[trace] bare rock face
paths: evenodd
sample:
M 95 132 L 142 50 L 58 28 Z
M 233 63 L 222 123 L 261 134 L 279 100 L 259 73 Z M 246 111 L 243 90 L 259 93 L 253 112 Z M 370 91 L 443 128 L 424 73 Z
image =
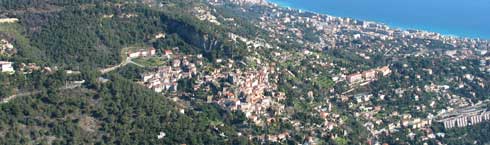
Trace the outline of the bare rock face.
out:
M 99 125 L 97 123 L 95 118 L 88 116 L 83 116 L 85 117 L 81 117 L 80 122 L 79 124 L 82 129 L 88 132 L 95 132 L 99 127 Z

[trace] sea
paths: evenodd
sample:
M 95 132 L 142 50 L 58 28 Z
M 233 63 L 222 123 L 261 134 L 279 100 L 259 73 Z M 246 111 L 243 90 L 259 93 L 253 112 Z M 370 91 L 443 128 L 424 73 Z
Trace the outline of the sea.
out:
M 490 40 L 490 0 L 267 0 L 270 2 L 275 3 L 281 6 L 334 16 L 354 18 L 360 20 L 379 22 L 387 25 L 393 28 L 406 29 L 414 29 L 440 33 L 446 35 L 458 37 L 477 38 Z

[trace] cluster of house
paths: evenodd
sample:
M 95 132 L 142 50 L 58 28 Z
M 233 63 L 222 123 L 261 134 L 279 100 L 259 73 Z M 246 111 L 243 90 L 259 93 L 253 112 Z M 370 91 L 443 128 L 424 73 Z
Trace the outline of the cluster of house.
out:
M 222 98 L 218 100 L 218 104 L 219 104 L 232 110 L 240 110 L 245 113 L 245 116 L 252 121 L 257 124 L 261 124 L 265 121 L 269 122 L 273 122 L 274 120 L 273 116 L 282 113 L 284 110 L 285 106 L 279 102 L 286 99 L 285 93 L 279 92 L 276 91 L 277 85 L 269 80 L 274 72 L 275 74 L 275 68 L 271 66 L 264 66 L 256 70 L 252 70 L 243 72 L 239 71 L 229 74 L 228 77 L 233 87 L 225 87 L 222 92 Z M 267 110 L 274 110 L 275 114 L 268 114 Z
M 147 57 L 154 56 L 156 53 L 156 49 L 152 47 L 151 47 L 147 49 L 141 49 L 137 51 L 133 52 L 134 51 L 128 51 L 127 56 L 130 58 Z
M 376 105 L 369 101 L 375 99 L 379 100 L 383 100 L 387 96 L 382 94 L 378 94 L 377 97 L 372 94 L 368 93 L 360 93 L 354 95 L 351 97 L 344 95 L 341 96 L 341 101 L 349 103 L 349 108 L 353 109 L 354 115 L 356 117 L 361 117 L 367 121 L 364 126 L 373 136 L 384 135 L 390 134 L 398 131 L 405 128 L 411 130 L 425 130 L 429 129 L 433 122 L 432 115 L 429 114 L 427 118 L 412 118 L 412 114 L 400 114 L 399 112 L 395 111 L 389 114 L 388 116 L 393 117 L 400 118 L 400 120 L 395 122 L 387 122 L 385 117 L 380 118 L 377 114 L 386 112 L 386 108 L 380 105 Z M 426 106 L 414 106 L 418 110 L 422 110 Z M 395 90 L 395 92 L 399 92 L 403 92 L 403 90 Z M 352 97 L 353 101 L 347 101 Z M 394 94 L 400 94 L 396 93 Z
M 265 67 L 258 71 L 246 72 L 245 71 L 242 75 L 236 74 L 238 75 L 232 75 L 233 84 L 234 84 L 238 87 L 238 91 L 242 93 L 246 96 L 246 102 L 252 103 L 253 104 L 257 103 L 261 99 L 263 92 L 267 89 L 273 89 L 272 86 L 269 81 L 269 69 Z
M 212 4 L 217 4 L 222 3 L 226 1 L 232 2 L 232 3 L 241 5 L 242 4 L 265 4 L 268 2 L 265 0 L 210 0 L 208 1 Z
M 14 53 L 15 53 L 15 49 L 13 45 L 8 41 L 5 39 L 1 39 L 0 42 L 0 55 L 10 55 Z M 12 74 L 16 72 L 15 71 L 13 67 L 13 62 L 5 61 L 0 61 L 0 72 L 4 73 L 8 73 Z M 0 19 L 0 23 L 8 23 L 11 21 L 17 21 L 17 19 L 12 19 L 6 18 L 8 19 Z
M 261 136 L 250 137 L 250 139 L 251 139 L 255 138 L 261 140 L 266 140 L 272 142 L 280 142 L 286 140 L 288 139 L 286 138 L 290 138 L 290 133 L 288 132 L 283 132 L 279 134 L 259 135 Z
M 14 63 L 12 62 L 4 61 L 0 61 L 0 72 L 5 73 L 15 73 L 15 71 L 12 65 Z
M 54 70 L 50 67 L 41 67 L 33 63 L 24 64 L 26 63 L 20 63 L 18 66 L 18 70 L 23 74 L 29 74 L 33 72 L 34 71 L 39 71 L 50 73 L 57 70 L 56 66 L 54 69 Z M 14 62 L 4 61 L 0 61 L 0 71 L 1 73 L 5 73 L 12 74 L 16 72 L 13 66 Z
M 332 112 L 332 105 L 328 100 L 327 102 L 328 106 L 321 106 L 315 107 L 315 109 L 319 114 L 320 118 L 324 119 L 324 123 L 321 125 L 323 131 L 330 131 L 334 129 L 339 123 L 340 115 Z
M 377 79 L 378 75 L 386 76 L 392 73 L 391 69 L 387 66 L 383 66 L 385 67 L 382 67 L 365 71 L 361 73 L 357 73 L 348 75 L 347 74 L 346 79 L 349 83 L 354 84 L 363 82 L 367 82 L 372 81 Z
M 451 59 L 455 61 L 459 61 L 469 59 L 473 60 L 474 59 L 480 60 L 479 69 L 482 72 L 490 73 L 490 57 L 489 53 L 490 49 L 485 49 L 484 47 L 478 48 L 470 49 L 463 47 L 462 49 L 448 50 L 444 51 L 444 55 L 451 58 Z M 463 66 L 462 69 L 466 69 L 466 66 Z
M 462 39 L 441 35 L 436 33 L 421 31 L 409 31 L 397 29 L 393 29 L 385 25 L 373 22 L 361 21 L 350 18 L 343 18 L 324 15 L 301 15 L 306 12 L 299 10 L 278 8 L 276 5 L 270 5 L 271 11 L 263 11 L 258 26 L 270 32 L 270 37 L 274 38 L 278 41 L 297 41 L 310 48 L 316 49 L 327 48 L 336 48 L 343 47 L 338 44 L 348 44 L 350 49 L 361 52 L 365 52 L 368 54 L 375 52 L 381 52 L 387 55 L 395 54 L 398 55 L 406 55 L 403 53 L 398 53 L 405 51 L 407 47 L 412 47 L 417 50 L 425 50 L 434 46 L 429 45 L 434 41 L 439 41 L 457 48 L 465 48 L 474 49 L 479 47 L 489 49 L 489 41 L 476 39 Z M 321 33 L 316 37 L 321 39 L 321 42 L 314 42 L 303 39 L 306 32 L 304 27 L 313 29 L 314 33 Z M 396 40 L 397 43 L 389 43 L 384 40 Z M 425 43 L 416 40 L 418 39 L 426 39 Z M 418 53 L 422 55 L 430 55 L 430 53 Z M 357 41 L 359 44 L 353 44 L 352 41 Z M 277 39 L 282 37 L 286 39 Z M 365 58 L 370 58 L 366 56 Z
M 432 125 L 432 120 L 430 119 L 425 119 L 417 118 L 410 120 L 407 118 L 403 118 L 405 119 L 401 121 L 403 122 L 401 122 L 403 127 L 410 127 L 414 129 L 418 129 L 428 127 Z
M 214 24 L 218 25 L 222 25 L 221 24 L 217 19 L 217 17 L 212 14 L 211 11 L 208 10 L 208 8 L 200 7 L 195 7 L 194 10 L 194 14 L 199 20 L 203 21 L 207 21 Z
M 214 102 L 223 107 L 232 110 L 241 110 L 247 118 L 258 125 L 262 125 L 266 122 L 273 122 L 277 120 L 273 117 L 285 111 L 285 106 L 279 102 L 286 99 L 285 93 L 277 91 L 277 84 L 278 76 L 276 73 L 276 67 L 272 64 L 263 64 L 255 69 L 235 69 L 234 66 L 235 62 L 232 60 L 219 60 L 215 61 L 223 67 L 217 68 L 211 71 L 197 74 L 195 83 L 194 90 L 203 89 L 207 91 L 211 91 L 210 84 L 214 84 L 214 86 L 220 86 L 220 89 L 216 96 L 208 96 L 208 102 L 210 103 Z M 274 110 L 274 114 L 269 114 L 270 110 Z M 233 72 L 228 70 L 233 69 Z
M 490 45 L 485 41 L 466 39 L 459 39 L 442 36 L 441 35 L 427 32 L 415 31 L 395 30 L 381 24 L 357 21 L 349 18 L 338 18 L 329 16 L 315 15 L 308 16 L 296 15 L 299 12 L 292 10 L 286 10 L 273 6 L 270 11 L 265 11 L 260 19 L 256 24 L 265 30 L 270 32 L 268 36 L 281 43 L 297 42 L 310 48 L 333 48 L 346 47 L 340 44 L 348 44 L 349 49 L 355 51 L 364 52 L 358 54 L 366 59 L 370 59 L 371 54 L 381 52 L 388 55 L 404 55 L 408 53 L 398 53 L 406 50 L 407 47 L 414 48 L 421 51 L 430 47 L 431 41 L 439 41 L 456 47 L 473 49 L 479 46 L 483 49 L 488 49 Z M 337 80 L 344 81 L 344 77 L 350 84 L 363 84 L 378 79 L 379 76 L 386 76 L 392 73 L 389 67 L 382 67 L 354 74 L 348 76 L 338 75 Z M 424 118 L 414 118 L 408 117 L 399 122 L 391 122 L 388 128 L 390 133 L 402 126 L 424 130 L 432 124 L 432 120 Z M 377 111 L 383 110 L 383 108 L 378 106 L 369 107 L 356 107 L 364 111 L 358 116 L 364 116 L 375 124 L 380 125 L 388 122 L 384 119 L 379 119 L 375 116 Z M 300 27 L 312 28 L 322 34 L 320 37 L 322 41 L 318 43 L 309 42 L 302 38 L 306 32 Z M 367 103 L 374 96 L 370 94 L 354 96 L 357 103 Z M 433 88 L 425 88 L 444 91 L 450 86 L 438 86 Z M 396 90 L 394 94 L 403 97 L 405 89 Z M 460 51 L 462 56 L 472 55 L 470 51 Z M 284 60 L 292 59 L 287 55 L 276 55 Z M 482 67 L 487 66 L 490 59 L 481 62 Z M 415 106 L 419 111 L 425 109 L 425 104 L 420 106 Z M 378 95 L 380 100 L 384 100 L 387 95 L 382 94 Z M 427 38 L 427 41 L 423 42 L 417 41 L 418 38 Z M 398 43 L 387 43 L 383 40 L 394 40 Z M 349 96 L 343 96 L 341 100 L 348 100 Z M 433 133 L 427 133 L 429 138 L 433 138 Z M 353 40 L 357 41 L 361 44 L 352 44 Z M 433 108 L 437 101 L 430 104 Z M 428 69 L 426 71 L 432 74 L 432 70 Z M 221 0 L 213 0 L 212 2 L 216 3 Z M 292 23 L 298 28 L 291 27 Z M 481 51 L 480 55 L 488 52 Z M 326 116 L 329 112 L 322 112 Z M 348 74 L 345 70 L 342 74 Z M 416 100 L 420 97 L 415 95 Z M 446 55 L 451 55 L 451 51 Z M 485 70 L 490 70 L 488 66 Z M 425 55 L 431 55 L 427 52 Z M 369 123 L 365 126 L 371 126 Z M 461 55 L 457 53 L 455 56 Z M 421 78 L 418 74 L 417 78 Z M 355 34 L 349 33 L 354 32 Z
M 156 68 L 155 71 L 145 73 L 141 74 L 141 78 L 145 86 L 157 92 L 161 92 L 171 90 L 176 91 L 178 86 L 178 80 L 185 78 L 190 78 L 197 73 L 197 68 L 195 64 L 188 61 L 186 56 L 181 59 L 174 59 L 170 66 L 164 66 Z
M 286 99 L 285 93 L 276 91 L 277 86 L 274 80 L 278 80 L 278 75 L 271 75 L 275 74 L 276 68 L 272 65 L 265 65 L 256 69 L 248 69 L 244 71 L 237 69 L 233 71 L 225 71 L 223 70 L 233 68 L 234 61 L 230 60 L 226 62 L 222 60 L 217 60 L 217 63 L 224 63 L 223 68 L 216 69 L 207 73 L 197 73 L 197 69 L 196 64 L 190 62 L 188 58 L 192 56 L 175 57 L 167 66 L 162 66 L 157 68 L 153 71 L 141 74 L 142 84 L 148 88 L 158 92 L 177 90 L 179 80 L 185 78 L 196 78 L 194 90 L 198 90 L 209 84 L 217 84 L 221 80 L 226 80 L 228 85 L 224 86 L 213 100 L 213 97 L 208 97 L 208 102 L 214 102 L 222 106 L 231 110 L 241 110 L 249 120 L 258 124 L 262 124 L 265 122 L 275 122 L 274 116 L 285 111 L 285 106 L 279 102 Z M 172 58 L 174 55 L 169 51 L 165 51 L 163 57 Z M 198 54 L 198 64 L 202 65 L 199 60 L 203 57 Z M 269 114 L 269 110 L 274 110 L 274 114 Z

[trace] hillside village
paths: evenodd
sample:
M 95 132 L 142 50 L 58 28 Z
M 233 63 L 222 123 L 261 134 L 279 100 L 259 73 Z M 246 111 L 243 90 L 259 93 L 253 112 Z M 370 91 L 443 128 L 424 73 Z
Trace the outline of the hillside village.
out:
M 236 129 L 239 133 L 235 136 L 245 136 L 250 140 L 258 140 L 263 143 L 267 142 L 282 143 L 298 138 L 305 144 L 322 144 L 326 140 L 341 141 L 353 135 L 365 137 L 365 144 L 382 144 L 392 139 L 392 143 L 409 142 L 416 144 L 441 142 L 446 139 L 455 139 L 450 136 L 452 131 L 478 126 L 490 122 L 490 112 L 488 108 L 488 102 L 490 66 L 490 42 L 486 40 L 452 37 L 424 31 L 392 29 L 385 25 L 377 23 L 317 14 L 282 7 L 260 0 L 210 0 L 203 4 L 188 10 L 191 15 L 204 24 L 226 28 L 229 23 L 239 26 L 239 18 L 226 17 L 219 14 L 229 4 L 242 7 L 239 13 L 260 16 L 250 20 L 249 24 L 265 32 L 249 35 L 239 32 L 231 32 L 221 35 L 234 46 L 243 43 L 246 56 L 208 58 L 207 47 L 198 53 L 187 53 L 192 45 L 172 46 L 185 42 L 137 46 L 122 52 L 121 63 L 97 69 L 104 76 L 97 79 L 104 84 L 111 81 L 105 77 L 123 72 L 127 68 L 134 67 L 140 70 L 135 78 L 126 78 L 157 93 L 162 97 L 171 99 L 178 104 L 180 114 L 191 114 L 190 111 L 202 112 L 191 104 L 216 105 L 227 112 L 241 112 L 247 121 L 237 123 L 244 127 Z M 14 62 L 20 59 L 3 59 L 16 56 L 18 51 L 14 41 L 0 37 L 0 55 L 5 55 L 0 62 L 0 71 L 10 76 L 19 74 L 28 75 L 38 71 L 52 74 L 60 70 L 69 75 L 80 75 L 85 70 L 67 69 L 53 65 L 38 64 L 31 62 Z M 159 31 L 148 35 L 148 43 L 158 41 L 164 42 L 181 37 Z M 222 137 L 234 136 L 220 131 L 216 124 L 225 124 L 214 120 L 208 122 L 209 126 Z M 158 131 L 154 139 L 163 140 L 171 136 L 169 132 Z M 0 24 L 16 24 L 20 20 L 16 18 L 0 19 Z M 137 14 L 121 14 L 120 19 L 133 19 L 141 16 Z M 86 80 L 69 82 L 65 84 L 77 84 L 75 88 L 82 87 Z M 103 19 L 113 19 L 113 15 L 102 15 Z M 206 36 L 202 41 L 213 41 Z M 159 7 L 167 6 L 160 3 Z

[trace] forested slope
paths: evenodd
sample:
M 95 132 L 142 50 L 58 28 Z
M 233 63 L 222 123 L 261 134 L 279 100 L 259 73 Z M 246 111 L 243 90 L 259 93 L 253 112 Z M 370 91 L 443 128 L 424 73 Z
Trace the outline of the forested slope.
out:
M 0 105 L 0 144 L 7 144 L 11 145 L 18 144 L 178 144 L 182 143 L 193 144 L 237 144 L 242 141 L 247 143 L 247 139 L 238 136 L 233 124 L 245 121 L 243 114 L 228 112 L 216 106 L 205 104 L 195 104 L 197 111 L 187 106 L 178 105 L 170 100 L 116 75 L 111 75 L 112 81 L 105 84 L 96 83 L 92 84 L 93 88 L 84 88 L 62 91 L 53 91 L 48 88 L 41 87 L 42 93 L 36 95 L 19 98 L 9 103 Z M 43 80 L 59 81 L 56 75 Z M 161 131 L 167 135 L 162 139 L 156 139 Z M 230 136 L 225 137 L 219 136 L 222 132 Z M 185 110 L 185 115 L 181 110 Z
M 8 9 L 8 15 L 18 17 L 22 26 L 20 31 L 30 40 L 27 44 L 18 46 L 25 46 L 20 50 L 28 50 L 28 47 L 33 50 L 25 51 L 20 51 L 19 55 L 23 57 L 30 58 L 36 62 L 44 64 L 54 64 L 66 68 L 91 68 L 104 67 L 108 65 L 114 65 L 121 62 L 122 49 L 128 47 L 138 44 L 152 45 L 158 47 L 157 49 L 170 49 L 168 44 L 179 44 L 181 41 L 183 51 L 190 53 L 202 53 L 210 59 L 214 59 L 218 57 L 232 57 L 233 49 L 238 49 L 230 43 L 224 30 L 218 26 L 209 27 L 205 24 L 188 15 L 172 13 L 154 9 L 142 4 L 99 2 L 92 2 L 88 4 L 82 3 L 78 4 L 74 3 L 67 4 L 54 1 L 51 6 L 49 1 L 44 3 L 46 7 L 38 6 L 32 7 L 42 7 L 36 11 L 24 10 L 24 7 L 30 7 L 29 3 L 25 1 L 25 5 L 17 4 L 6 8 L 14 7 L 16 9 Z M 173 38 L 164 42 L 151 40 L 159 33 L 165 33 Z M 32 51 L 38 51 L 33 54 Z

